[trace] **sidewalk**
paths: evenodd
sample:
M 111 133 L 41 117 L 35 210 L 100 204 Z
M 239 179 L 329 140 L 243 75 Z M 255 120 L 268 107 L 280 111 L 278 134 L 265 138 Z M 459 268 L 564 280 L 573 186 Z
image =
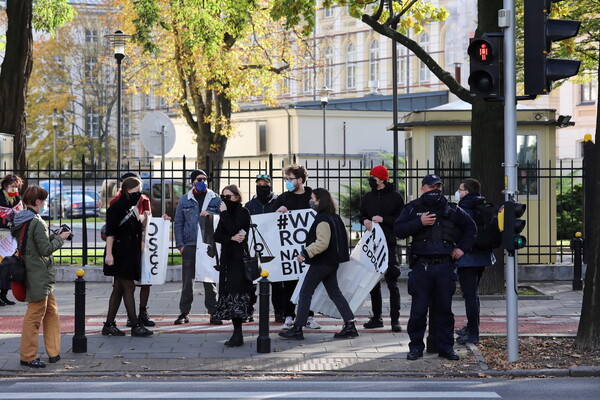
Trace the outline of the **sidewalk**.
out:
M 228 322 L 221 326 L 209 325 L 201 293 L 195 297 L 189 324 L 175 326 L 171 323 L 179 313 L 178 307 L 180 283 L 176 282 L 152 287 L 149 305 L 150 316 L 157 322 L 152 338 L 135 338 L 128 335 L 124 337 L 105 337 L 100 335 L 111 290 L 110 283 L 87 283 L 86 320 L 87 353 L 75 354 L 71 352 L 74 305 L 74 283 L 59 283 L 55 292 L 59 306 L 63 336 L 60 362 L 38 371 L 29 371 L 44 374 L 90 375 L 118 373 L 233 374 L 355 373 L 380 373 L 429 375 L 478 374 L 482 371 L 476 348 L 469 349 L 465 346 L 455 345 L 455 350 L 462 358 L 455 363 L 428 353 L 418 361 L 406 361 L 409 337 L 405 332 L 394 333 L 389 330 L 389 318 L 384 318 L 384 329 L 367 330 L 361 327 L 371 314 L 369 301 L 356 313 L 360 336 L 350 340 L 335 340 L 332 335 L 341 328 L 341 321 L 322 316 L 315 317 L 323 329 L 305 331 L 305 341 L 289 341 L 278 338 L 280 324 L 270 324 L 271 353 L 263 354 L 256 353 L 256 339 L 258 335 L 258 314 L 255 315 L 256 322 L 244 325 L 245 346 L 238 348 L 227 348 L 222 344 L 231 336 L 232 325 Z M 571 291 L 570 283 L 544 282 L 534 286 L 548 296 L 549 300 L 519 300 L 519 333 L 550 335 L 572 335 L 576 334 L 583 293 Z M 0 374 L 13 374 L 28 371 L 19 365 L 19 350 L 21 321 L 26 308 L 25 304 L 0 308 Z M 483 335 L 505 334 L 505 300 L 487 299 L 481 299 L 482 322 L 481 329 Z M 400 281 L 402 301 L 400 325 L 405 329 L 410 308 L 410 298 L 406 293 L 406 281 Z M 456 316 L 455 328 L 461 328 L 466 322 L 463 301 L 456 297 L 452 307 Z M 124 329 L 126 318 L 123 305 L 116 323 Z M 387 288 L 383 288 L 384 316 L 388 306 Z M 40 337 L 40 352 L 44 351 L 42 335 Z M 48 359 L 44 353 L 42 360 Z

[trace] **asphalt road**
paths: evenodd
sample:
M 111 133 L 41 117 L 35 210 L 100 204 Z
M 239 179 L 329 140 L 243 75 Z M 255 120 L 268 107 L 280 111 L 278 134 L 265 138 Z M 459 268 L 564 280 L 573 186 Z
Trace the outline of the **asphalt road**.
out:
M 56 376 L 50 379 L 25 378 L 0 380 L 1 399 L 191 399 L 471 399 L 525 399 L 530 400 L 597 399 L 600 386 L 600 378 L 541 378 L 519 379 L 446 379 L 442 380 L 427 378 L 412 379 L 400 378 L 379 379 L 367 376 L 358 376 L 353 379 L 341 378 L 305 378 L 297 379 L 290 376 L 274 379 L 229 376 L 218 378 L 198 376 L 192 379 L 175 375 L 155 377 L 137 377 L 133 376 L 85 378 L 78 379 Z

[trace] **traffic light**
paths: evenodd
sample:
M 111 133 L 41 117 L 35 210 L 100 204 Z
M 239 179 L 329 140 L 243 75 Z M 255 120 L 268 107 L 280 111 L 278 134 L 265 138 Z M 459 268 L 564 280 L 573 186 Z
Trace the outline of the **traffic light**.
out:
M 468 54 L 470 58 L 470 75 L 468 81 L 470 87 L 470 91 L 477 96 L 492 98 L 499 97 L 501 92 L 500 67 L 500 41 L 498 37 L 494 37 L 484 34 L 483 37 L 470 39 L 470 43 L 468 49 Z
M 519 218 L 523 215 L 526 209 L 526 205 L 511 200 L 504 203 L 498 214 L 498 220 L 499 228 L 502 233 L 502 244 L 505 250 L 512 252 L 525 247 L 527 243 L 526 238 L 520 234 L 524 229 L 527 222 Z
M 581 61 L 573 60 L 548 58 L 552 43 L 576 36 L 580 26 L 580 21 L 549 19 L 551 4 L 563 0 L 524 0 L 524 74 L 525 94 L 530 95 L 548 94 L 552 87 L 552 82 L 578 74 Z

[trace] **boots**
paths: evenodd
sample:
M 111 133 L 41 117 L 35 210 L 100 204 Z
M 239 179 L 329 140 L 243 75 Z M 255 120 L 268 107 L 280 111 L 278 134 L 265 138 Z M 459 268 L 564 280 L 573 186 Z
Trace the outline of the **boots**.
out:
M 140 337 L 148 337 L 153 335 L 153 332 L 147 329 L 140 323 L 139 323 L 131 329 L 131 336 Z
M 345 323 L 342 329 L 339 333 L 334 334 L 334 338 L 353 338 L 359 336 L 358 332 L 356 328 L 355 323 L 354 321 L 348 321 L 350 322 L 345 322 Z
M 125 336 L 125 333 L 120 330 L 116 327 L 116 323 L 114 321 L 112 322 L 105 322 L 102 331 L 102 335 L 107 336 L 111 335 L 114 336 Z
M 8 290 L 5 289 L 0 292 L 0 303 L 3 303 L 1 305 L 15 305 L 15 302 L 12 301 L 7 298 Z
M 225 346 L 234 347 L 238 347 L 243 345 L 244 343 L 242 331 L 241 329 L 234 329 L 233 336 L 232 334 L 231 338 L 224 343 Z
M 302 328 L 301 326 L 294 325 L 292 328 L 279 332 L 279 336 L 283 338 L 288 339 L 303 340 L 304 338 Z
M 154 321 L 150 320 L 148 315 L 147 310 L 145 307 L 140 307 L 140 312 L 138 318 L 139 322 L 144 326 L 150 327 L 154 327 L 156 325 Z

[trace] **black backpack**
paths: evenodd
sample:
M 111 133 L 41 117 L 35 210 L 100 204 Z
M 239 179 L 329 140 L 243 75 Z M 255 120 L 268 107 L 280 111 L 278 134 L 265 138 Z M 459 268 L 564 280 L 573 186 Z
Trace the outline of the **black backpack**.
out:
M 502 242 L 502 234 L 499 229 L 498 224 L 498 212 L 499 208 L 490 203 L 483 202 L 474 208 L 473 219 L 477 226 L 477 235 L 473 250 L 481 250 L 490 251 L 501 246 Z

